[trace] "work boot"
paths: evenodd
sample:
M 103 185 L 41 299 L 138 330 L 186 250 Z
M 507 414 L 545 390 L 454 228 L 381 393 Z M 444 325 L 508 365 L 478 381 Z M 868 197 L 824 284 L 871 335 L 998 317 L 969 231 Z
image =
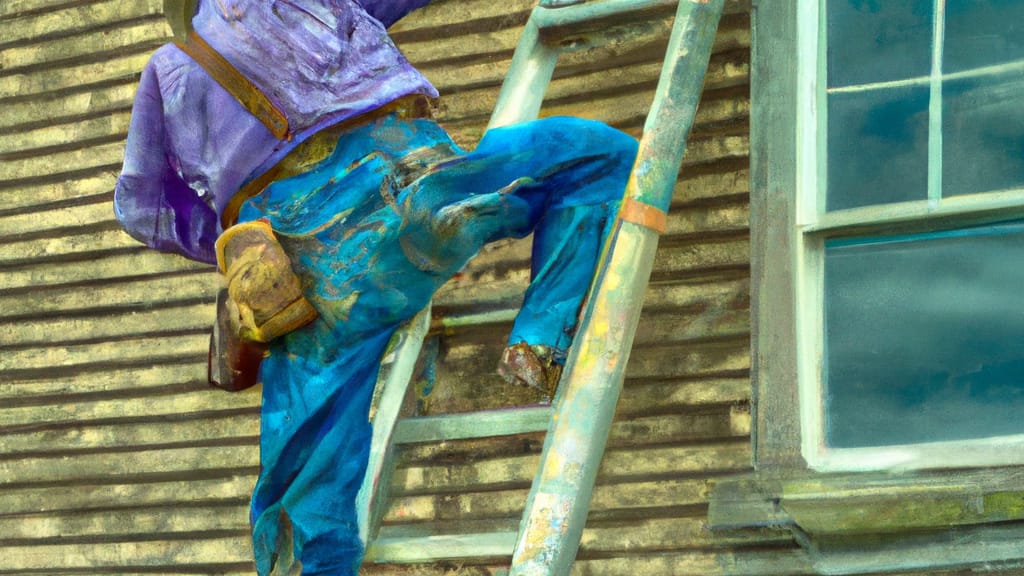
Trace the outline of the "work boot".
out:
M 520 342 L 505 348 L 498 366 L 498 372 L 508 384 L 525 386 L 543 392 L 549 401 L 553 398 L 560 379 L 563 367 L 564 355 L 549 346 L 543 345 L 530 345 L 525 342 Z

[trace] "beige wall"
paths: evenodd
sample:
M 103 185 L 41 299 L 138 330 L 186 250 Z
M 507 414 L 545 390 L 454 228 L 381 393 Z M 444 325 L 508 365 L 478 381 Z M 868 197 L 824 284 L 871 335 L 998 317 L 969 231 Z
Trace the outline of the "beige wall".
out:
M 170 35 L 159 0 L 4 0 L 0 5 L 0 550 L 0 574 L 30 571 L 88 574 L 158 570 L 173 574 L 251 573 L 246 501 L 257 468 L 258 390 L 233 395 L 208 389 L 204 384 L 207 334 L 216 279 L 208 268 L 144 249 L 118 230 L 111 211 L 112 185 L 119 168 L 134 86 L 149 53 Z M 760 574 L 801 572 L 805 565 L 786 534 L 713 535 L 704 528 L 709 482 L 749 468 L 748 78 L 750 26 L 747 2 L 728 2 L 707 84 L 660 252 L 575 574 Z M 530 436 L 418 446 L 404 452 L 387 523 L 423 522 L 442 532 L 516 523 L 532 476 L 542 438 Z M 531 1 L 441 0 L 395 27 L 394 38 L 443 93 L 437 118 L 470 146 L 485 124 Z M 668 28 L 655 24 L 647 36 L 567 58 L 551 88 L 544 113 L 596 117 L 638 135 L 656 80 Z M 528 392 L 503 385 L 493 372 L 508 325 L 498 322 L 445 335 L 430 413 L 531 402 Z M 514 307 L 527 280 L 528 243 L 511 241 L 490 249 L 439 294 L 435 310 L 446 315 Z M 490 572 L 508 563 L 505 557 L 408 568 L 425 574 Z M 394 566 L 367 566 L 367 573 L 405 573 Z

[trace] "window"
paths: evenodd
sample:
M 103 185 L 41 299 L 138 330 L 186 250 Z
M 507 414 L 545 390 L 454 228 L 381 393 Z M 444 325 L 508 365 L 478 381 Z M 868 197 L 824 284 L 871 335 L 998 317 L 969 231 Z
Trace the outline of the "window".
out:
M 797 135 L 794 237 L 796 369 L 798 379 L 802 454 L 812 468 L 826 471 L 997 465 L 1024 462 L 1024 318 L 1024 70 L 1024 0 L 809 0 L 803 1 L 797 32 L 801 58 L 797 65 Z
M 707 522 L 717 531 L 772 526 L 790 529 L 816 572 L 835 574 L 919 570 L 1009 562 L 1018 567 L 1024 551 L 1024 334 L 1024 0 L 754 0 L 751 95 L 751 227 L 753 431 L 754 472 L 715 482 Z

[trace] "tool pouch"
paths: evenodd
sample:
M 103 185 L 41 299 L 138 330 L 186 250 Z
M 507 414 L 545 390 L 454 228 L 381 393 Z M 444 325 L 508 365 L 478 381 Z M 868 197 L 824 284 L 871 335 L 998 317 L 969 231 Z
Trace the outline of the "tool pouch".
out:
M 217 296 L 217 315 L 210 341 L 208 360 L 208 381 L 211 386 L 234 392 L 250 388 L 258 382 L 259 366 L 268 348 L 266 344 L 241 338 L 237 307 L 231 302 L 227 289 L 222 289 Z
M 257 382 L 259 364 L 267 350 L 266 343 L 313 321 L 318 314 L 302 293 L 299 279 L 292 270 L 289 258 L 275 238 L 268 221 L 258 220 L 233 226 L 218 238 L 216 246 L 218 264 L 227 281 L 227 288 L 218 295 L 217 319 L 211 339 L 208 374 L 211 385 L 227 390 L 236 391 L 250 387 Z

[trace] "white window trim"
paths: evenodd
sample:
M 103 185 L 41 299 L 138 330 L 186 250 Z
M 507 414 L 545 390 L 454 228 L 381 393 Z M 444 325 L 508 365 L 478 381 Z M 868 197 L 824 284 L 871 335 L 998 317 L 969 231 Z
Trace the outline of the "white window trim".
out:
M 823 17 L 825 0 L 798 0 L 797 42 L 799 57 L 797 63 L 796 117 L 797 147 L 796 153 L 795 222 L 791 234 L 796 349 L 801 453 L 810 469 L 821 472 L 850 472 L 1000 466 L 1024 464 L 1024 434 L 969 440 L 936 442 L 866 448 L 827 448 L 824 436 L 824 403 L 821 380 L 824 359 L 823 302 L 824 233 L 859 227 L 953 218 L 966 224 L 991 218 L 994 212 L 1006 216 L 1024 216 L 1024 189 L 941 198 L 942 165 L 934 160 L 941 157 L 941 95 L 942 21 L 937 17 L 934 31 L 933 72 L 925 83 L 931 86 L 929 139 L 928 200 L 856 208 L 819 215 L 819 206 L 823 205 L 826 176 L 826 91 L 820 88 L 827 77 Z

